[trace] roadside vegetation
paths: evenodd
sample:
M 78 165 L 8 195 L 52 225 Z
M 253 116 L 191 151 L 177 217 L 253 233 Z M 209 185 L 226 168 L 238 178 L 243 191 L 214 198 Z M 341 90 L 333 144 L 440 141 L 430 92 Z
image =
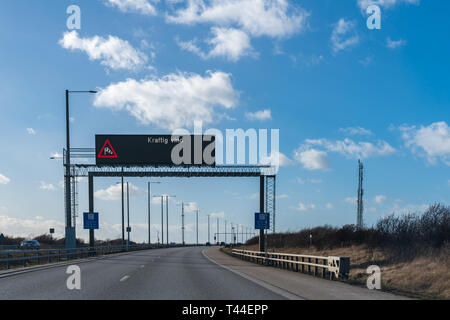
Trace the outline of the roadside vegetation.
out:
M 338 228 L 327 226 L 306 229 L 296 232 L 273 234 L 267 234 L 267 246 L 269 251 L 278 252 L 332 256 L 346 256 L 351 258 L 351 265 L 350 282 L 361 285 L 365 285 L 367 279 L 366 268 L 371 265 L 378 265 L 381 269 L 382 284 L 383 290 L 421 298 L 435 298 L 450 299 L 450 207 L 442 204 L 431 205 L 424 213 L 411 213 L 400 216 L 393 214 L 378 221 L 374 226 L 360 230 L 353 225 L 348 225 Z M 251 250 L 257 250 L 258 238 L 253 238 L 246 243 L 245 247 Z

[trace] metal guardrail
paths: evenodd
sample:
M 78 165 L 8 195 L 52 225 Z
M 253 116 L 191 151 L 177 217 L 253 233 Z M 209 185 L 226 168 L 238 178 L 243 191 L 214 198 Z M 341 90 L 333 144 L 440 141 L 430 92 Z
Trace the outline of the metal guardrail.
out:
M 331 279 L 348 279 L 350 268 L 350 258 L 346 257 L 336 257 L 332 256 L 326 257 L 322 256 L 302 255 L 281 253 L 263 252 L 234 249 L 232 251 L 233 255 L 245 260 L 289 270 L 311 274 L 315 276 L 319 275 L 324 278 L 328 276 Z
M 71 249 L 49 249 L 27 250 L 14 250 L 0 251 L 0 271 L 5 266 L 7 270 L 16 267 L 21 266 L 25 267 L 35 265 L 47 264 L 67 261 L 105 255 L 122 252 L 144 250 L 161 248 L 176 247 L 181 245 L 131 245 L 129 246 L 107 246 L 87 247 L 83 247 Z

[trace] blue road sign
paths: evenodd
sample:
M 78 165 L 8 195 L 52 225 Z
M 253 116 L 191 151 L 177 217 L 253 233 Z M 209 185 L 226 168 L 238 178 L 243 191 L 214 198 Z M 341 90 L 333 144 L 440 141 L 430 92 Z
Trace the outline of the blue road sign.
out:
M 84 228 L 89 230 L 94 229 L 99 229 L 99 216 L 97 212 L 86 212 L 83 214 Z
M 259 212 L 255 213 L 255 229 L 263 230 L 268 229 L 270 229 L 270 214 L 268 213 L 257 213 Z

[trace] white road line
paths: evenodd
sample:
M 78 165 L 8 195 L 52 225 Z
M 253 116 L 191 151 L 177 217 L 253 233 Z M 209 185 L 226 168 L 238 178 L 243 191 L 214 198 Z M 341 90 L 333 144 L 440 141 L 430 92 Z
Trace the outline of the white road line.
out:
M 210 261 L 215 264 L 223 268 L 244 278 L 269 290 L 290 300 L 306 300 L 306 299 L 283 289 L 270 284 L 262 280 L 256 279 L 248 275 L 238 271 L 232 269 L 217 262 L 208 256 L 207 256 L 205 252 L 208 249 L 204 249 L 203 251 L 202 249 L 202 255 Z
M 129 279 L 131 277 L 128 275 L 125 276 L 120 279 L 120 282 L 123 282 Z

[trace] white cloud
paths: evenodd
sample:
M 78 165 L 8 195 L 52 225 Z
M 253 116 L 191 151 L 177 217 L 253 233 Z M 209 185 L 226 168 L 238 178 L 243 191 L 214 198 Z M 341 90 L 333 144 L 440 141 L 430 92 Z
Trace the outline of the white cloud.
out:
M 107 39 L 102 37 L 96 36 L 89 38 L 80 38 L 76 31 L 72 31 L 70 32 L 65 32 L 63 38 L 58 42 L 63 48 L 74 51 L 79 50 L 85 52 L 88 56 L 90 60 L 100 60 L 101 64 L 115 70 L 124 69 L 131 70 L 135 70 L 147 64 L 148 58 L 145 54 L 134 48 L 126 41 L 114 36 L 109 35 Z
M 9 178 L 2 174 L 0 174 L 0 184 L 6 185 L 7 184 L 11 181 Z
M 63 157 L 63 155 L 61 153 L 55 152 L 51 154 L 50 157 L 56 159 L 62 159 Z
M 438 159 L 439 159 L 448 166 L 450 166 L 450 128 L 446 122 L 437 122 L 427 126 L 422 126 L 419 128 L 414 127 L 416 126 L 408 127 L 404 126 L 400 128 L 405 144 L 413 153 L 426 158 L 430 164 L 436 164 Z
M 298 176 L 297 181 L 299 184 L 303 184 L 307 182 L 314 184 L 321 184 L 323 181 L 320 179 L 306 179 L 306 180 L 299 177 Z
M 154 6 L 147 0 L 106 0 L 108 5 L 116 7 L 123 12 L 135 12 L 140 13 L 146 15 L 156 15 L 156 10 Z M 155 0 L 151 2 L 157 2 L 157 0 Z
M 317 207 L 316 206 L 315 204 L 306 205 L 300 202 L 297 206 L 292 209 L 303 212 L 313 210 Z
M 193 213 L 197 211 L 198 210 L 199 210 L 198 204 L 195 202 L 188 202 L 190 203 L 185 203 L 184 205 L 184 209 L 186 213 Z
M 383 195 L 377 195 L 376 197 L 375 195 L 374 201 L 375 203 L 380 204 L 384 203 L 387 199 L 387 197 Z
M 217 115 L 215 111 L 216 105 L 228 109 L 235 107 L 238 100 L 238 94 L 233 88 L 231 81 L 231 75 L 223 72 L 208 72 L 205 77 L 197 74 L 178 73 L 169 75 L 158 79 L 137 81 L 132 79 L 113 84 L 102 90 L 96 96 L 94 103 L 95 107 L 104 107 L 115 111 L 126 110 L 143 124 L 153 124 L 160 128 L 172 130 L 179 128 L 192 126 L 195 120 L 201 120 L 205 124 L 211 123 Z
M 338 52 L 357 45 L 359 42 L 359 37 L 356 33 L 355 29 L 356 23 L 352 21 L 347 21 L 342 17 L 335 25 L 331 37 L 331 41 L 334 54 Z
M 265 121 L 270 120 L 272 119 L 271 110 L 269 109 L 265 109 L 267 110 L 263 110 L 257 111 L 252 113 L 252 112 L 247 113 L 244 115 L 248 118 L 247 119 L 254 121 L 256 120 L 259 121 Z
M 220 211 L 222 212 L 218 212 L 212 213 L 210 214 L 211 218 L 224 218 L 225 216 L 225 215 L 224 211 Z
M 368 142 L 355 142 L 348 138 L 341 141 L 330 141 L 326 139 L 309 139 L 305 140 L 306 146 L 309 147 L 324 147 L 327 151 L 339 153 L 348 157 L 355 158 L 368 158 L 374 156 L 384 156 L 391 155 L 397 151 L 385 141 L 379 141 L 375 144 Z
M 328 155 L 326 152 L 317 150 L 315 149 L 311 149 L 301 150 L 302 148 L 298 149 L 300 150 L 295 151 L 295 159 L 302 164 L 305 169 L 310 170 L 328 170 L 329 166 Z
M 391 38 L 387 38 L 386 43 L 387 47 L 391 49 L 396 49 L 405 46 L 407 43 L 407 41 L 402 39 L 398 40 L 391 40 Z
M 65 227 L 63 222 L 54 220 L 45 220 L 38 216 L 34 218 L 28 219 L 23 219 L 12 217 L 5 215 L 0 215 L 0 230 L 4 230 L 6 235 L 14 236 L 19 237 L 32 237 L 43 234 L 48 233 L 50 228 L 55 228 L 56 230 L 55 236 L 60 237 L 64 236 L 63 231 Z
M 371 5 L 377 5 L 384 8 L 390 8 L 396 5 L 401 3 L 412 4 L 419 4 L 421 0 L 358 0 L 358 6 L 364 11 Z
M 356 204 L 357 202 L 357 198 L 355 197 L 348 197 L 345 199 L 345 203 L 346 202 L 350 204 Z
M 281 167 L 289 166 L 294 165 L 294 162 L 281 152 L 272 151 L 269 157 L 265 157 L 260 160 L 260 164 L 263 165 L 269 165 L 269 164 L 274 166 L 278 165 Z
M 331 203 L 327 203 L 326 205 L 326 209 L 331 210 L 334 208 L 332 204 Z
M 211 48 L 208 53 L 203 52 L 197 45 L 195 39 L 187 42 L 177 41 L 178 45 L 184 50 L 189 51 L 198 55 L 204 59 L 219 57 L 224 57 L 230 61 L 235 62 L 244 56 L 248 56 L 254 54 L 253 49 L 250 43 L 250 39 L 246 33 L 238 29 L 230 28 L 223 28 L 213 27 L 211 30 L 213 37 L 205 41 Z
M 362 127 L 348 127 L 346 128 L 340 128 L 339 131 L 350 135 L 366 135 L 370 136 L 373 135 L 372 131 L 368 129 L 366 129 Z
M 289 198 L 289 195 L 285 194 L 281 194 L 277 196 L 277 199 L 285 199 Z
M 32 128 L 28 128 L 26 129 L 28 133 L 28 134 L 32 135 L 36 135 L 36 131 Z
M 52 191 L 56 190 L 55 186 L 53 184 L 44 182 L 45 181 L 41 181 L 40 183 L 40 187 L 39 187 L 41 190 Z
M 243 31 L 252 36 L 286 37 L 303 31 L 307 26 L 307 19 L 309 15 L 305 10 L 287 0 L 212 0 L 208 1 L 200 0 L 189 0 L 186 7 L 176 11 L 174 15 L 167 15 L 167 20 L 174 23 L 191 25 L 199 23 L 209 23 L 217 26 L 228 27 L 233 26 L 243 30 Z
M 116 185 L 112 185 L 106 189 L 101 189 L 95 192 L 94 195 L 97 198 L 101 200 L 108 201 L 120 200 L 122 197 L 122 185 L 120 184 L 114 184 Z M 139 195 L 142 192 L 139 188 L 134 185 L 130 183 L 129 186 L 129 191 L 130 197 Z M 127 193 L 127 187 L 125 183 L 124 185 L 124 197 L 126 197 Z

